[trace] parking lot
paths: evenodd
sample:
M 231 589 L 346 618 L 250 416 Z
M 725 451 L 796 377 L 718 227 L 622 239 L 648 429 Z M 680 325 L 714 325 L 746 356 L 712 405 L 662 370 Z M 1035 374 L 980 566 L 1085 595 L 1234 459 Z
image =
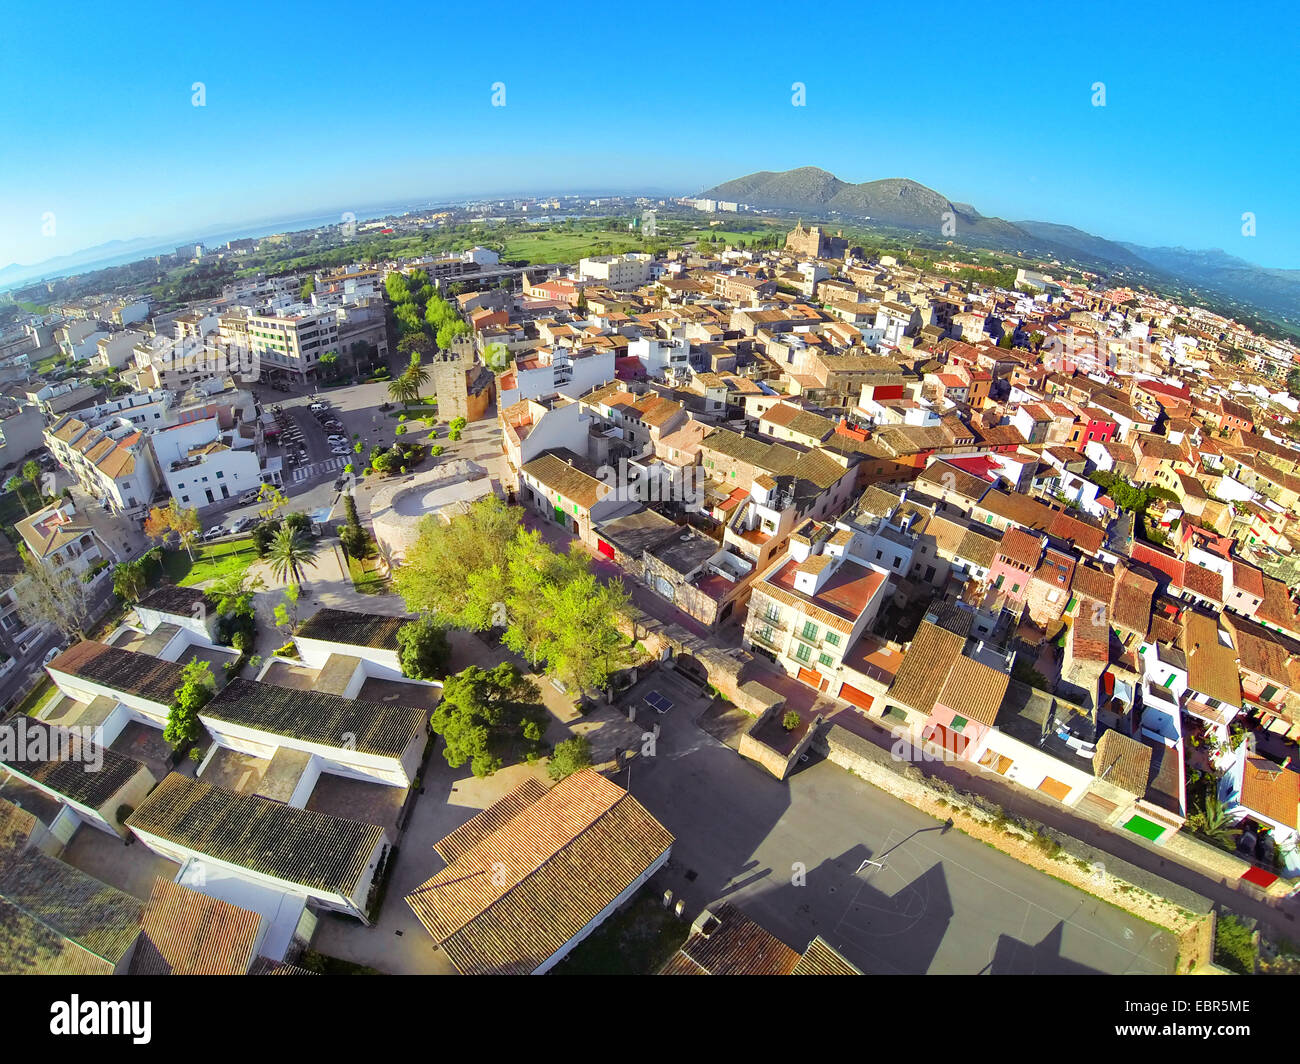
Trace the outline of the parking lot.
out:
M 636 758 L 629 773 L 614 776 L 676 836 L 672 860 L 657 882 L 686 901 L 688 914 L 725 899 L 734 902 L 781 939 L 800 949 L 819 933 L 865 971 L 883 974 L 975 973 L 1171 973 L 1178 949 L 1172 935 L 1024 865 L 935 820 L 834 765 L 814 759 L 783 784 L 700 729 L 691 718 L 708 703 L 697 698 L 656 716 L 662 725 L 653 756 Z M 661 667 L 643 680 L 648 690 L 676 690 L 683 681 Z

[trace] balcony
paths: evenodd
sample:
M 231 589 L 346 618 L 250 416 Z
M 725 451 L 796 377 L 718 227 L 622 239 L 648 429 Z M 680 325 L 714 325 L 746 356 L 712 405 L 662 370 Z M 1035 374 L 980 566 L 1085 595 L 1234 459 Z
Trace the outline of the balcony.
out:
M 784 652 L 784 647 L 778 635 L 782 629 L 776 625 L 763 622 L 755 625 L 749 634 L 749 639 L 753 642 L 766 647 L 779 654 Z

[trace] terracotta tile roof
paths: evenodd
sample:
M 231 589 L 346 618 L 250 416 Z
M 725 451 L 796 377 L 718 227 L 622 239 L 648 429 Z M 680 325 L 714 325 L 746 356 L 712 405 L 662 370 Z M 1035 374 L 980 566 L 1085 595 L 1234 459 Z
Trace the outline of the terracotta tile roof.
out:
M 530 802 L 516 798 L 502 824 L 467 847 L 457 844 L 458 857 L 408 896 L 406 901 L 462 974 L 525 974 L 536 970 L 635 881 L 670 848 L 674 837 L 627 792 L 591 769 L 582 770 Z
M 697 928 L 658 974 L 666 975 L 790 975 L 801 960 L 799 953 L 782 942 L 731 904 L 724 902 L 706 911 L 695 924 Z
M 1080 563 L 1075 569 L 1071 588 L 1074 592 L 1102 602 L 1111 603 L 1115 591 L 1115 576 L 1113 572 L 1108 572 Z M 1145 622 L 1142 630 L 1145 632 Z
M 1237 559 L 1232 560 L 1232 578 L 1233 586 L 1262 599 L 1264 595 L 1264 589 L 1263 574 L 1261 570 Z
M 1251 672 L 1282 687 L 1289 687 L 1293 684 L 1292 669 L 1300 652 L 1294 643 L 1284 643 L 1281 638 L 1259 624 L 1225 612 L 1222 619 L 1224 624 L 1231 633 L 1237 648 L 1241 670 Z
M 1232 646 L 1225 646 L 1220 640 L 1220 629 L 1216 619 L 1192 608 L 1184 612 L 1182 619 L 1183 629 L 1179 644 L 1186 657 L 1189 686 L 1199 692 L 1235 707 L 1241 707 L 1241 694 L 1236 649 Z
M 1150 629 L 1152 602 L 1157 586 L 1156 582 L 1126 567 L 1121 567 L 1117 572 L 1111 601 L 1113 622 L 1122 629 L 1145 637 Z M 1075 571 L 1077 583 L 1079 569 Z
M 1184 566 L 1182 585 L 1183 589 L 1216 604 L 1223 604 L 1224 580 L 1223 574 L 1191 562 L 1186 562 Z
M 142 915 L 142 937 L 132 961 L 131 973 L 142 975 L 242 975 L 248 972 L 254 960 L 259 936 L 261 915 L 159 877 L 155 879 L 151 895 Z
M 1143 796 L 1147 790 L 1152 758 L 1152 749 L 1145 744 L 1108 728 L 1098 741 L 1093 761 L 1094 776 L 1137 796 Z
M 1264 758 L 1247 756 L 1245 762 L 1241 786 L 1240 802 L 1246 808 L 1293 829 L 1300 829 L 1300 773 L 1284 768 Z
M 1050 518 L 1045 530 L 1052 537 L 1071 544 L 1077 549 L 1087 554 L 1095 555 L 1105 543 L 1105 531 L 1062 511 L 1055 511 L 1055 516 Z
M 964 716 L 989 726 L 994 724 L 1010 681 L 1009 675 L 959 653 L 937 697 L 936 701 Z
M 1004 533 L 997 550 L 999 556 L 1032 570 L 1036 568 L 1043 553 L 1043 540 L 1037 536 L 1018 528 L 1010 527 Z
M 588 511 L 612 489 L 577 466 L 569 464 L 550 451 L 523 465 L 522 472 L 532 477 L 544 487 L 583 509 Z
M 965 642 L 964 637 L 941 628 L 929 621 L 923 620 L 905 654 L 888 692 L 889 697 L 916 711 L 927 715 L 931 712 L 953 666 L 961 655 Z
M 1283 581 L 1265 575 L 1263 579 L 1264 593 L 1261 605 L 1256 609 L 1255 616 L 1258 620 L 1294 633 L 1300 632 L 1300 617 L 1294 604 L 1290 598 L 1289 589 Z
M 956 557 L 968 561 L 986 570 L 992 566 L 1001 541 L 977 528 L 971 528 L 964 533 L 956 552 Z
M 816 936 L 809 945 L 791 974 L 796 975 L 861 975 L 863 972 L 845 958 L 820 936 Z
M 758 591 L 792 607 L 810 618 L 845 634 L 849 633 L 886 578 L 884 574 L 848 559 L 842 560 L 836 570 L 812 597 L 794 587 L 794 577 L 801 564 L 787 557 L 777 563 L 756 587 Z
M 39 822 L 33 814 L 9 801 L 0 798 L 0 869 L 10 860 L 16 858 L 27 846 L 33 834 L 37 831 Z
M 1073 657 L 1082 660 L 1105 662 L 1109 660 L 1110 630 L 1107 616 L 1110 608 L 1106 602 L 1081 597 L 1075 612 L 1069 635 Z

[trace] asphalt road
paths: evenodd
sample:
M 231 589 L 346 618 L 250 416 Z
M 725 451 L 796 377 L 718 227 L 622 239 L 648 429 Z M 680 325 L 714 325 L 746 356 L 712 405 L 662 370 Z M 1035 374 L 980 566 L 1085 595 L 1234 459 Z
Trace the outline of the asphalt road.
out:
M 1138 974 L 1171 973 L 1176 963 L 1176 942 L 1168 933 L 1026 866 L 959 832 L 943 831 L 940 823 L 828 762 L 812 763 L 783 784 L 700 730 L 690 719 L 704 703 L 689 704 L 689 688 L 670 691 L 661 669 L 651 682 L 679 703 L 663 718 L 655 755 L 632 763 L 630 791 L 678 837 L 664 882 L 695 911 L 714 901 L 730 900 L 790 945 L 800 949 L 819 933 L 866 972 L 882 974 Z M 857 870 L 869 858 L 885 865 Z M 626 772 L 614 778 L 626 785 Z

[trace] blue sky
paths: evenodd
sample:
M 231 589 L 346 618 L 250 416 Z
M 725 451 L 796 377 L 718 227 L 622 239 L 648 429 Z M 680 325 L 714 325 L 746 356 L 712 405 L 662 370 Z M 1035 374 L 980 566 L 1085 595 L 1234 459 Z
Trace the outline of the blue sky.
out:
M 472 194 L 656 188 L 684 194 L 760 169 L 817 165 L 848 181 L 908 176 L 988 215 L 1066 223 L 1112 239 L 1222 249 L 1263 265 L 1300 268 L 1296 117 L 1300 109 L 1300 41 L 1281 6 L 1170 4 L 1164 16 L 1122 5 L 950 5 L 717 3 L 710 5 L 464 5 L 289 3 L 202 5 L 127 3 L 114 8 L 25 3 L 6 12 L 8 51 L 0 76 L 0 261 L 32 263 L 111 240 L 165 235 L 260 219 Z M 507 107 L 490 107 L 491 85 L 505 82 Z M 791 107 L 791 84 L 805 83 L 807 106 Z M 206 107 L 191 106 L 192 83 L 206 86 Z M 1096 81 L 1106 83 L 1106 107 L 1090 105 Z M 1256 237 L 1243 237 L 1241 215 L 1255 213 Z M 54 212 L 53 236 L 42 232 L 45 212 Z

